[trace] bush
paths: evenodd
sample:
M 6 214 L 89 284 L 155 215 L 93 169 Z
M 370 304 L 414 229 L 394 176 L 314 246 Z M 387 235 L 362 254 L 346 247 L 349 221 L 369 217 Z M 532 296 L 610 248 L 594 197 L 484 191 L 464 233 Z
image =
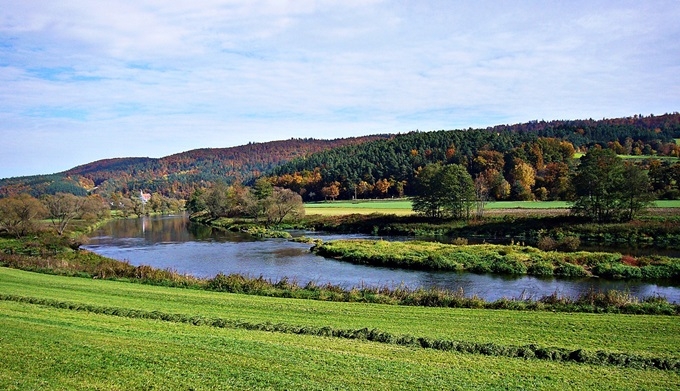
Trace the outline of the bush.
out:
M 521 262 L 507 256 L 502 258 L 498 258 L 493 261 L 491 265 L 491 269 L 494 273 L 505 274 L 527 274 L 527 267 Z
M 635 278 L 637 279 L 642 278 L 642 271 L 640 268 L 619 263 L 612 264 L 610 263 L 602 263 L 596 265 L 592 270 L 593 274 L 601 277 L 613 279 L 631 279 Z
M 589 274 L 582 266 L 570 263 L 564 262 L 560 262 L 558 266 L 554 270 L 554 274 L 561 276 L 574 278 L 579 277 L 587 277 Z
M 451 244 L 456 245 L 468 245 L 468 240 L 469 239 L 465 238 L 458 237 L 452 241 Z
M 548 236 L 544 236 L 539 239 L 537 246 L 538 248 L 544 251 L 552 251 L 556 250 L 557 246 L 557 242 L 552 238 Z
M 540 276 L 554 276 L 554 267 L 551 263 L 545 262 L 538 262 L 533 264 L 528 268 L 527 273 L 531 275 Z
M 563 251 L 575 251 L 579 248 L 580 244 L 580 240 L 578 237 L 574 236 L 564 236 L 557 244 L 557 248 Z

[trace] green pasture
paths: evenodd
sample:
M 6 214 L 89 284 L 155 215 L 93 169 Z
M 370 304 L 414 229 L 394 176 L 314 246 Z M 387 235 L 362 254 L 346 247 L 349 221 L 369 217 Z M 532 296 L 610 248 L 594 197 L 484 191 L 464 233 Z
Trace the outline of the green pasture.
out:
M 672 156 L 641 155 L 616 155 L 622 159 L 627 160 L 646 160 L 653 159 L 662 161 L 666 161 L 673 162 L 680 161 L 680 158 Z
M 318 202 L 305 204 L 305 210 L 306 214 L 317 214 L 329 216 L 334 216 L 352 214 L 374 214 L 372 213 L 385 214 L 408 215 L 413 213 L 410 200 L 406 199 L 400 199 L 396 200 L 367 200 L 345 201 Z
M 372 213 L 385 214 L 408 215 L 413 213 L 410 199 L 399 199 L 397 200 L 369 200 L 347 201 L 334 201 L 307 203 L 305 205 L 306 214 L 312 215 L 314 214 L 330 216 L 334 216 L 352 214 L 374 214 Z M 566 201 L 494 201 L 486 203 L 485 209 L 489 211 L 507 209 L 524 209 L 528 210 L 553 209 L 566 209 L 570 208 L 570 203 Z M 654 207 L 661 208 L 680 208 L 680 200 L 659 200 L 654 202 Z
M 113 316 L 10 301 L 0 301 L 0 389 L 439 389 L 670 389 L 680 382 L 678 371 L 648 370 L 447 352 L 356 340 L 213 327 Z M 44 275 L 0 267 L 0 293 L 119 308 L 301 326 L 325 326 L 350 329 L 375 328 L 393 333 L 464 341 L 516 345 L 535 344 L 539 346 L 611 351 L 648 356 L 675 358 L 680 350 L 680 324 L 675 317 L 580 314 L 406 307 L 356 303 L 336 303 L 272 298 L 149 286 L 129 283 Z

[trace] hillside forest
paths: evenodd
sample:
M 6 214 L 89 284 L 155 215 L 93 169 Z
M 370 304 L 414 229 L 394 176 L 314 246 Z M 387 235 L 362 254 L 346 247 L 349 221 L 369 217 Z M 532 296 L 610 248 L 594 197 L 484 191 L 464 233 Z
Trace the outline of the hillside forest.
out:
M 492 200 L 570 200 L 573 196 L 571 178 L 582 154 L 594 148 L 609 149 L 648 172 L 653 190 L 660 199 L 675 199 L 680 196 L 677 185 L 680 172 L 680 148 L 675 139 L 680 137 L 680 115 L 676 114 L 645 117 L 639 116 L 610 120 L 555 121 L 549 122 L 538 121 L 512 126 L 497 126 L 493 128 L 427 132 L 413 132 L 388 139 L 328 150 L 305 158 L 296 159 L 274 169 L 269 177 L 274 185 L 291 189 L 301 194 L 306 201 L 398 197 L 415 195 L 417 174 L 429 164 L 458 164 L 464 166 L 472 178 L 481 181 Z
M 220 181 L 231 184 L 258 177 L 279 165 L 298 157 L 302 157 L 328 149 L 390 137 L 386 135 L 373 135 L 369 136 L 329 140 L 307 139 L 294 139 L 250 144 L 228 148 L 207 148 L 188 151 L 157 159 L 139 157 L 106 159 L 79 166 L 63 172 L 54 174 L 0 179 L 0 198 L 25 193 L 38 198 L 45 194 L 70 193 L 76 195 L 99 194 L 107 198 L 136 195 L 141 191 L 177 199 L 187 199 L 196 188 L 211 187 L 215 182 Z
M 600 182 L 611 188 L 600 188 L 603 193 L 619 192 L 621 197 L 625 188 L 632 188 L 621 178 L 630 178 L 632 172 L 639 180 L 635 188 L 645 195 L 639 202 L 643 205 L 651 199 L 680 199 L 680 113 L 670 114 L 596 120 L 540 121 L 478 129 L 420 132 L 326 141 L 322 140 L 300 139 L 246 145 L 232 148 L 195 150 L 159 159 L 141 158 L 109 159 L 80 166 L 59 174 L 4 179 L 0 181 L 0 197 L 5 198 L 25 193 L 37 198 L 64 193 L 80 196 L 97 195 L 108 201 L 110 207 L 125 209 L 130 213 L 139 212 L 139 193 L 149 193 L 153 199 L 146 210 L 160 211 L 177 209 L 171 200 L 188 200 L 190 209 L 205 204 L 209 193 L 217 187 L 244 196 L 235 210 L 262 210 L 248 193 L 258 178 L 269 183 L 275 189 L 288 189 L 306 202 L 327 200 L 414 197 L 417 206 L 418 196 L 438 194 L 437 199 L 451 193 L 423 186 L 425 178 L 434 172 L 433 167 L 457 167 L 444 170 L 457 178 L 467 192 L 463 200 L 565 200 L 574 202 L 584 197 L 583 189 Z M 600 159 L 615 157 L 616 172 L 596 172 L 586 179 L 577 170 L 585 155 L 596 150 L 609 152 Z M 470 205 L 453 213 L 456 217 L 470 216 Z M 438 214 L 426 204 L 420 211 L 426 214 Z M 235 214 L 233 208 L 224 214 Z M 260 195 L 260 202 L 269 197 Z

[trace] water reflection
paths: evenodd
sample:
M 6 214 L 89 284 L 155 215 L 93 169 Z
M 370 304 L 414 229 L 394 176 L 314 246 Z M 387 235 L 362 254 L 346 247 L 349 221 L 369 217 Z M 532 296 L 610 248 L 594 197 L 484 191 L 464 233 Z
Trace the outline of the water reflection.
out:
M 313 281 L 319 284 L 329 283 L 349 288 L 359 286 L 378 286 L 420 288 L 436 287 L 454 290 L 461 289 L 468 295 L 477 295 L 487 300 L 496 300 L 503 297 L 514 298 L 537 298 L 557 292 L 561 295 L 575 296 L 591 289 L 610 289 L 627 290 L 639 297 L 662 295 L 675 302 L 680 302 L 680 287 L 670 285 L 590 279 L 581 280 L 543 279 L 530 276 L 515 277 L 466 273 L 418 271 L 350 264 L 320 257 L 310 253 L 308 244 L 290 242 L 282 239 L 259 240 L 245 234 L 220 231 L 205 226 L 190 223 L 186 216 L 165 216 L 113 221 L 95 232 L 87 249 L 111 258 L 128 261 L 134 265 L 144 264 L 163 269 L 168 269 L 201 277 L 211 277 L 219 273 L 234 273 L 276 280 L 286 277 L 301 284 Z M 351 237 L 356 238 L 366 236 L 297 232 L 293 234 L 317 237 L 326 240 Z

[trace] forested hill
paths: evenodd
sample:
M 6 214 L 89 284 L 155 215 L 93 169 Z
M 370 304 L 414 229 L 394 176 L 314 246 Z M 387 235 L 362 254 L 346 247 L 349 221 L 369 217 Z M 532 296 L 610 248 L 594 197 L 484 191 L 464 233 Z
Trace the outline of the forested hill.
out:
M 81 195 L 93 190 L 103 195 L 109 195 L 115 192 L 129 193 L 141 190 L 179 198 L 187 198 L 196 187 L 206 187 L 215 181 L 220 180 L 230 183 L 256 177 L 290 160 L 337 147 L 359 144 L 380 139 L 388 139 L 390 135 L 374 135 L 360 137 L 329 140 L 309 139 L 293 139 L 260 143 L 251 143 L 241 146 L 226 148 L 209 148 L 192 150 L 161 158 L 119 158 L 102 160 L 79 166 L 61 173 L 54 174 L 0 179 L 0 197 L 27 192 L 35 196 L 65 192 Z
M 302 159 L 297 159 L 276 168 L 269 175 L 274 184 L 299 192 L 307 200 L 346 198 L 367 198 L 409 195 L 418 169 L 432 163 L 462 163 L 473 177 L 483 176 L 495 199 L 527 199 L 548 198 L 561 199 L 567 190 L 565 185 L 575 152 L 584 152 L 595 146 L 614 149 L 620 155 L 678 156 L 678 147 L 674 139 L 680 137 L 680 114 L 676 113 L 657 116 L 636 116 L 624 118 L 596 120 L 538 121 L 514 125 L 503 125 L 482 129 L 475 129 L 409 133 L 358 145 L 347 146 L 318 153 Z

